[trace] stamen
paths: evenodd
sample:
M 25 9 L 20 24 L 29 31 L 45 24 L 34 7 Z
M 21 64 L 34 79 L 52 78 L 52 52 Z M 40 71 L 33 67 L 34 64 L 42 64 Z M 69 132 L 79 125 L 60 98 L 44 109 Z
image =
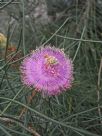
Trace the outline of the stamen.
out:
M 53 56 L 49 56 L 47 53 L 44 57 L 45 57 L 47 64 L 52 65 L 58 64 L 58 60 Z

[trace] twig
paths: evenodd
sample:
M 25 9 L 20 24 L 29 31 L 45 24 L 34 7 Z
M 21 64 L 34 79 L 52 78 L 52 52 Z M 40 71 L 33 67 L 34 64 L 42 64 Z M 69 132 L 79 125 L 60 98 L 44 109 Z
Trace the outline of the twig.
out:
M 12 0 L 6 3 L 6 4 L 1 7 L 0 6 L 0 10 L 1 10 L 13 2 L 15 0 Z
M 27 101 L 28 99 L 28 106 L 32 101 L 32 100 L 36 93 L 34 89 L 29 97 L 28 95 Z M 24 107 L 21 112 L 19 116 L 19 118 L 23 118 L 21 117 L 23 116 L 26 111 L 27 113 L 27 108 Z
M 102 65 L 102 58 L 101 58 L 99 70 L 98 75 L 97 88 L 97 97 L 98 109 L 98 113 L 100 118 L 100 122 L 102 125 L 101 114 L 101 110 L 99 102 L 100 102 L 100 87 L 101 79 Z
M 71 40 L 84 42 L 97 43 L 101 43 L 102 45 L 102 41 L 95 40 L 91 39 L 84 39 L 71 37 L 68 37 L 57 34 L 54 34 L 55 36 L 65 39 Z M 53 34 L 52 32 L 51 34 Z
M 15 118 L 13 118 L 5 116 L 0 116 L 0 121 L 2 121 L 6 123 L 6 124 L 10 123 L 8 124 L 16 124 L 14 123 L 18 124 L 23 128 L 34 136 L 42 136 L 36 132 L 31 126 L 28 126 L 28 128 L 24 126 L 24 123 Z

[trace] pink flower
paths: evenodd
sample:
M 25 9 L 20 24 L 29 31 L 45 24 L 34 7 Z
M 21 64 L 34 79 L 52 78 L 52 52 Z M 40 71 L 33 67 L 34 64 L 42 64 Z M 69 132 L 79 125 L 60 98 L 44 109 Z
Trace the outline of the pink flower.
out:
M 73 79 L 73 67 L 71 59 L 65 55 L 63 51 L 59 49 L 54 47 L 46 46 L 47 47 L 42 47 L 38 49 L 34 52 L 32 52 L 30 56 L 26 57 L 23 61 L 20 68 L 21 70 L 21 78 L 24 84 L 29 87 L 33 87 L 38 91 L 43 93 L 41 94 L 52 96 L 50 95 L 55 95 L 59 94 L 64 91 L 71 88 Z

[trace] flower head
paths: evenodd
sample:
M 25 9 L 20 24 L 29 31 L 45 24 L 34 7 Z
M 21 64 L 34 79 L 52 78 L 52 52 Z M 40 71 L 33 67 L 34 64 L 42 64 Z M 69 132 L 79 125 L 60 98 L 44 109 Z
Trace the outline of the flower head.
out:
M 46 95 L 50 95 L 48 96 L 60 94 L 61 92 L 66 91 L 66 90 L 71 88 L 72 83 L 73 79 L 73 67 L 71 59 L 65 55 L 63 51 L 59 49 L 54 47 L 47 46 L 38 49 L 34 52 L 32 52 L 30 56 L 26 57 L 23 61 L 20 68 L 21 70 L 21 78 L 23 82 L 25 85 L 35 87 L 37 91 L 39 91 Z

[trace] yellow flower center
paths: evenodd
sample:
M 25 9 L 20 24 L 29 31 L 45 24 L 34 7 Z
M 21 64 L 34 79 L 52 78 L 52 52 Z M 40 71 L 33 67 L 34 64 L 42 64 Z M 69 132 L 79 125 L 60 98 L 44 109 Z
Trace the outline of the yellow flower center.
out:
M 45 56 L 44 56 L 47 62 L 47 64 L 52 65 L 54 65 L 58 63 L 58 61 L 54 56 L 50 56 L 46 54 Z

